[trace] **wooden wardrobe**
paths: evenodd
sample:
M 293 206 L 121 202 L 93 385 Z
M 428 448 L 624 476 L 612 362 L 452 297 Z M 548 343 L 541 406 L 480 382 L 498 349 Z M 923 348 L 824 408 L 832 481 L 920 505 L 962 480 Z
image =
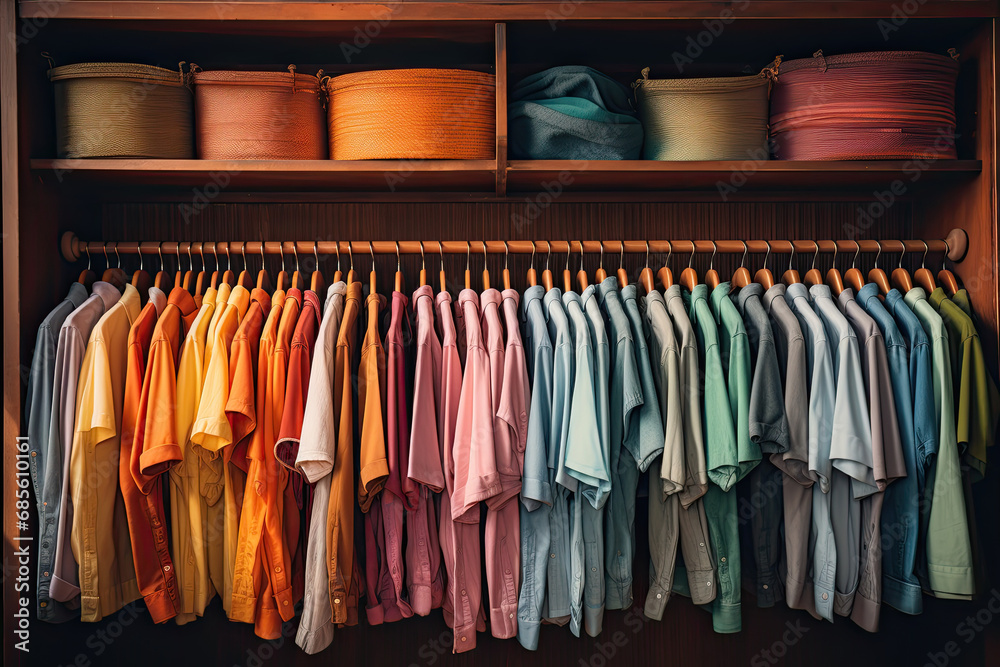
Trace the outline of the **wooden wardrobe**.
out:
M 281 642 L 261 642 L 248 625 L 228 622 L 216 600 L 204 618 L 182 627 L 152 624 L 142 602 L 97 624 L 48 625 L 30 617 L 30 654 L 13 648 L 19 597 L 34 598 L 34 566 L 27 592 L 18 592 L 18 548 L 28 547 L 35 564 L 35 507 L 30 502 L 30 530 L 19 530 L 16 517 L 16 437 L 24 434 L 23 401 L 37 327 L 87 262 L 68 262 L 59 245 L 65 231 L 87 242 L 299 241 L 299 259 L 308 270 L 315 263 L 308 243 L 327 241 L 354 242 L 353 262 L 360 275 L 372 262 L 365 241 L 557 241 L 562 251 L 548 254 L 540 243 L 533 264 L 564 270 L 566 241 L 629 241 L 626 253 L 604 252 L 603 265 L 610 275 L 623 263 L 634 282 L 645 263 L 644 240 L 739 240 L 798 241 L 794 263 L 803 274 L 811 265 L 811 240 L 885 239 L 940 240 L 957 227 L 968 235 L 968 253 L 949 267 L 970 292 L 992 375 L 998 375 L 997 172 L 997 2 L 993 0 L 894 2 L 695 1 L 397 2 L 10 0 L 2 5 L 4 428 L 4 663 L 12 665 L 316 665 L 320 664 L 534 666 L 673 665 L 818 665 L 932 664 L 944 654 L 953 665 L 1000 665 L 1000 618 L 969 634 L 960 629 L 966 618 L 1000 603 L 1000 475 L 996 461 L 973 491 L 988 578 L 982 596 L 968 603 L 925 598 L 925 612 L 913 618 L 883 607 L 880 633 L 871 636 L 846 619 L 824 624 L 783 605 L 758 610 L 754 596 L 744 589 L 741 634 L 713 634 L 709 615 L 676 595 L 659 623 L 642 617 L 648 567 L 645 502 L 639 502 L 633 608 L 607 613 L 600 637 L 574 639 L 567 628 L 544 628 L 537 653 L 481 633 L 476 651 L 453 657 L 441 612 L 388 625 L 338 629 L 332 647 L 310 657 L 293 644 L 297 618 Z M 689 57 L 684 76 L 756 73 L 775 58 L 889 49 L 959 53 L 958 160 L 931 162 L 593 162 L 510 160 L 507 154 L 507 91 L 522 77 L 555 65 L 586 64 L 629 84 L 648 65 L 652 77 L 673 77 L 677 53 Z M 323 69 L 329 74 L 393 67 L 462 67 L 496 74 L 497 124 L 495 159 L 474 161 L 256 162 L 55 159 L 54 106 L 46 55 L 58 63 L 121 61 L 174 67 L 181 60 L 208 68 Z M 492 243 L 490 254 L 471 252 L 474 287 L 485 260 L 496 277 L 504 267 L 503 249 Z M 389 291 L 397 257 L 387 249 L 374 256 L 382 288 Z M 508 259 L 514 286 L 523 289 L 531 256 L 522 249 Z M 856 260 L 841 247 L 836 266 L 870 269 L 875 256 L 868 245 Z M 452 251 L 442 259 L 455 285 L 466 268 L 466 253 Z M 407 286 L 416 286 L 421 257 L 410 252 L 401 259 Z M 713 265 L 726 279 L 739 264 L 739 252 L 715 256 Z M 768 266 L 780 277 L 791 257 L 776 245 Z M 329 278 L 337 267 L 334 254 L 319 254 L 319 266 Z M 660 244 L 647 260 L 654 272 L 668 259 Z M 824 274 L 834 260 L 828 246 L 814 261 Z M 920 266 L 922 253 L 908 252 L 900 261 L 912 271 Z M 592 249 L 582 259 L 590 276 L 601 260 Z M 752 249 L 745 262 L 753 274 L 765 257 Z M 689 261 L 680 250 L 669 260 L 676 275 Z M 701 273 L 708 267 L 709 254 L 698 252 L 692 260 Z M 930 252 L 925 264 L 937 273 L 943 253 Z M 882 269 L 895 268 L 899 253 L 878 258 Z M 126 272 L 139 267 L 135 254 L 121 254 Z M 104 270 L 105 256 L 91 252 L 95 271 Z M 158 271 L 159 256 L 145 254 L 144 265 Z M 177 257 L 165 252 L 167 271 L 176 271 Z M 429 272 L 442 260 L 427 251 Z M 580 252 L 573 251 L 570 269 L 579 270 Z M 251 269 L 262 260 L 247 250 Z M 273 276 L 279 259 L 266 257 Z M 234 250 L 233 267 L 244 262 Z

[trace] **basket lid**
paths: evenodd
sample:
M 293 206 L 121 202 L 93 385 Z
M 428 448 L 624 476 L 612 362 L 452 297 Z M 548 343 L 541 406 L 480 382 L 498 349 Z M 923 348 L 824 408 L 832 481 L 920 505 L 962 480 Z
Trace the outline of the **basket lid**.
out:
M 48 70 L 48 75 L 51 81 L 55 81 L 79 78 L 109 78 L 139 82 L 151 82 L 162 85 L 182 86 L 186 84 L 186 76 L 183 70 L 184 62 L 179 63 L 178 70 L 171 70 L 154 66 L 141 64 L 96 62 L 92 63 L 81 63 L 59 66 Z
M 192 78 L 195 85 L 213 85 L 268 86 L 286 88 L 290 91 L 298 91 L 319 92 L 320 78 L 316 75 L 297 73 L 294 65 L 290 65 L 287 71 L 272 71 L 202 70 L 196 65 L 192 63 Z
M 824 55 L 822 50 L 817 50 L 812 57 L 792 60 L 781 63 L 778 71 L 779 75 L 803 69 L 818 69 L 824 71 L 828 69 L 839 69 L 869 65 L 873 66 L 899 64 L 936 66 L 958 71 L 957 53 L 951 57 L 933 53 L 918 51 L 881 51 L 850 53 L 828 56 Z

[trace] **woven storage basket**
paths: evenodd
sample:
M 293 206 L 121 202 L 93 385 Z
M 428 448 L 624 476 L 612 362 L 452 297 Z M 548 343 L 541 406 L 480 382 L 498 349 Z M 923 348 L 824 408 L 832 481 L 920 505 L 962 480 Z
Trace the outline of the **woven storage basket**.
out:
M 677 161 L 708 160 L 767 159 L 768 94 L 772 70 L 766 69 L 757 75 L 738 77 L 652 80 L 648 78 L 649 67 L 642 70 L 642 78 L 634 83 L 644 134 L 644 159 Z
M 858 53 L 826 57 L 819 50 L 813 57 L 781 63 L 772 97 L 770 121 L 775 158 L 792 160 L 955 159 L 955 89 L 959 67 L 954 58 L 923 52 L 880 52 Z
M 54 85 L 57 153 L 60 158 L 194 158 L 192 95 L 181 67 L 176 71 L 146 65 L 121 63 L 81 63 L 50 68 L 48 75 Z
M 341 75 L 327 80 L 330 153 L 332 159 L 348 160 L 371 159 L 494 159 L 496 145 L 495 128 L 496 112 L 494 75 L 474 71 L 439 69 L 412 69 L 372 71 Z
M 236 71 L 202 71 L 193 65 L 198 155 L 200 159 L 234 160 L 325 159 L 327 155 L 326 130 L 318 76 L 296 73 L 293 65 L 288 72 Z

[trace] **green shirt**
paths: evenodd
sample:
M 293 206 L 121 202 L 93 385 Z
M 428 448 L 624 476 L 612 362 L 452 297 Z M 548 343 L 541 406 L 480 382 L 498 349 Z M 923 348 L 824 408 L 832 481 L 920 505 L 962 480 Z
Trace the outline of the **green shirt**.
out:
M 996 425 L 996 416 L 1000 406 L 996 388 L 986 370 L 981 341 L 973 321 L 968 312 L 955 302 L 947 298 L 942 288 L 938 287 L 927 298 L 941 316 L 949 335 L 958 445 L 966 463 L 971 467 L 972 481 L 980 481 L 985 475 L 987 456 L 987 447 L 992 446 Z M 967 296 L 963 296 L 965 304 L 968 309 Z
M 920 321 L 931 342 L 934 398 L 939 418 L 939 446 L 936 458 L 928 474 L 926 486 L 929 492 L 921 504 L 930 502 L 926 547 L 927 564 L 930 592 L 938 597 L 969 599 L 975 591 L 972 553 L 956 436 L 949 334 L 942 319 L 927 299 L 924 289 L 916 287 L 908 291 L 904 300 Z

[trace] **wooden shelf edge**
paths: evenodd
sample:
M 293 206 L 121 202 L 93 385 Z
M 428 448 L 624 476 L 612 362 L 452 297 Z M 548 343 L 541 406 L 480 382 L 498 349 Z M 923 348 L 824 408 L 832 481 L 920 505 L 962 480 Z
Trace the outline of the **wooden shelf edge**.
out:
M 659 174 L 705 172 L 728 173 L 735 170 L 746 169 L 746 165 L 751 162 L 754 170 L 775 173 L 812 173 L 835 172 L 857 173 L 876 172 L 893 173 L 913 168 L 931 172 L 958 172 L 979 173 L 982 168 L 982 160 L 939 160 L 927 163 L 927 167 L 920 167 L 917 160 L 855 161 L 789 161 L 783 160 L 757 161 L 695 161 L 613 160 L 590 161 L 566 160 L 509 160 L 508 167 L 509 172 L 524 173 L 559 171 Z
M 19 14 L 22 19 L 173 20 L 368 21 L 383 15 L 391 15 L 394 20 L 431 21 L 506 21 L 529 20 L 704 19 L 718 18 L 721 12 L 733 10 L 731 2 L 682 0 L 676 1 L 649 0 L 634 2 L 525 2 L 519 1 L 491 2 L 403 2 L 396 0 L 384 2 L 282 2 L 277 0 L 250 2 L 217 2 L 198 0 L 120 2 L 113 0 L 77 0 L 55 3 L 50 0 L 19 0 Z M 890 18 L 898 9 L 898 1 L 859 2 L 852 0 L 832 0 L 812 2 L 790 2 L 786 0 L 762 0 L 751 4 L 739 14 L 746 18 L 794 19 L 801 18 Z M 928 0 L 920 4 L 920 18 L 965 17 L 996 17 L 1000 11 L 996 0 Z
M 254 172 L 263 173 L 270 172 L 319 174 L 326 173 L 367 173 L 396 171 L 433 172 L 492 172 L 496 170 L 496 160 L 361 160 L 357 161 L 339 160 L 241 160 L 155 159 L 97 159 L 31 159 L 30 167 L 34 170 L 97 172 L 104 171 L 142 173 L 170 172 L 207 173 L 228 171 L 241 173 Z

